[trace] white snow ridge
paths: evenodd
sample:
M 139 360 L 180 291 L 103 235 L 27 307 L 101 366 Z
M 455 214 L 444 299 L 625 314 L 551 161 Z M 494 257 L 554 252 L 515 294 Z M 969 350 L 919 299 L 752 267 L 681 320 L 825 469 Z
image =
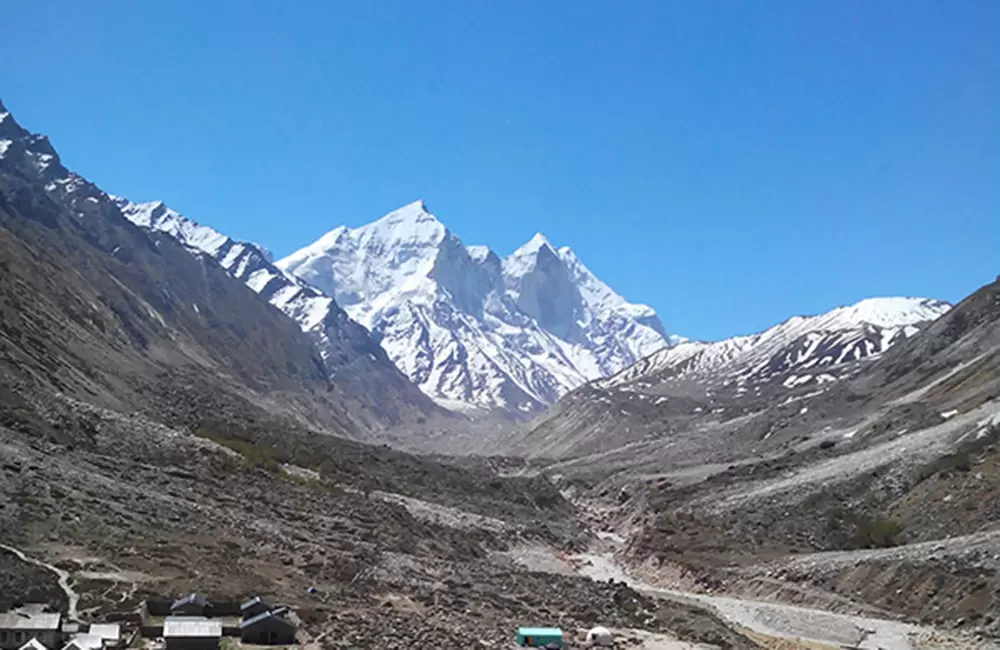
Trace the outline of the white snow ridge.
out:
M 598 383 L 605 388 L 658 379 L 682 379 L 694 376 L 739 382 L 765 382 L 793 370 L 816 372 L 821 368 L 836 367 L 882 353 L 892 345 L 916 334 L 924 324 L 931 322 L 949 310 L 952 306 L 943 301 L 920 298 L 872 298 L 816 316 L 796 316 L 758 334 L 736 337 L 716 342 L 685 341 L 652 355 L 624 371 Z M 787 388 L 812 380 L 812 375 L 790 375 L 783 385 Z M 818 374 L 819 384 L 837 380 L 833 374 Z
M 356 229 L 337 227 L 310 245 L 277 262 L 277 266 L 334 297 L 352 318 L 371 330 L 397 366 L 427 394 L 446 407 L 497 409 L 528 413 L 554 402 L 563 394 L 589 380 L 611 375 L 669 344 L 656 313 L 647 306 L 630 304 L 595 277 L 568 248 L 555 248 L 540 233 L 504 260 L 485 246 L 466 246 L 417 200 L 372 223 Z

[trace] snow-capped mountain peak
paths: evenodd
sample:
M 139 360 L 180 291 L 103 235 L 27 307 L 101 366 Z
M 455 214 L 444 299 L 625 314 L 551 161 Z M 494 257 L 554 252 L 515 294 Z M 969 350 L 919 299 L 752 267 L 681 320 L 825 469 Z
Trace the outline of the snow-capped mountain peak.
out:
M 449 406 L 464 405 L 520 411 L 535 411 L 587 380 L 613 373 L 667 344 L 661 326 L 651 308 L 629 304 L 590 273 L 568 249 L 558 249 L 539 233 L 504 260 L 485 246 L 466 246 L 417 200 L 359 228 L 337 228 L 276 265 L 335 297 L 354 319 L 373 330 L 396 365 L 432 397 Z
M 481 245 L 470 245 L 466 247 L 469 255 L 475 261 L 481 263 L 494 254 L 487 246 Z
M 842 372 L 850 372 L 850 364 L 883 352 L 896 342 L 914 335 L 927 323 L 944 314 L 951 306 L 945 302 L 931 299 L 891 297 L 868 299 L 815 316 L 796 316 L 757 334 L 736 337 L 716 342 L 686 341 L 652 355 L 615 376 L 597 383 L 607 388 L 632 384 L 652 385 L 665 381 L 683 381 L 696 377 L 700 381 L 727 382 L 740 391 L 749 383 L 766 383 L 794 371 L 792 386 L 808 382 L 816 375 L 818 382 L 835 381 Z
M 396 243 L 438 242 L 445 236 L 446 228 L 434 215 L 430 213 L 422 200 L 417 200 L 387 214 L 373 223 L 357 229 L 372 239 Z
M 517 257 L 521 256 L 536 255 L 544 249 L 555 254 L 556 250 L 549 240 L 543 233 L 537 232 L 528 241 L 514 252 L 510 257 Z
M 278 266 L 331 295 L 343 306 L 362 305 L 365 309 L 353 311 L 352 317 L 370 328 L 380 309 L 391 301 L 385 297 L 391 294 L 418 292 L 434 269 L 441 247 L 451 235 L 440 221 L 428 211 L 423 201 L 418 200 L 391 212 L 371 223 L 357 228 L 338 227 L 324 235 L 319 240 L 279 261 Z
M 847 323 L 866 323 L 880 327 L 900 327 L 935 319 L 951 306 L 940 300 L 908 297 L 890 297 L 888 298 L 869 298 L 849 306 L 840 307 L 830 312 L 831 320 Z

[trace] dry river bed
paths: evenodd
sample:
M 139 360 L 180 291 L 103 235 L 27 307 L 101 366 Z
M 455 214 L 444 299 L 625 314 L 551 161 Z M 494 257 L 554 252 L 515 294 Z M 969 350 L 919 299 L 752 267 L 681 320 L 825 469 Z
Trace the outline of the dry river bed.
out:
M 607 548 L 621 541 L 604 536 L 604 547 L 593 552 L 562 558 L 551 550 L 537 547 L 520 549 L 511 553 L 516 560 L 532 570 L 565 573 L 575 572 L 595 580 L 624 582 L 637 591 L 650 595 L 677 600 L 696 601 L 715 609 L 720 616 L 736 628 L 749 632 L 753 637 L 775 640 L 767 647 L 782 648 L 845 648 L 869 650 L 977 650 L 1000 649 L 1000 645 L 968 635 L 948 633 L 931 628 L 898 621 L 840 614 L 781 603 L 750 600 L 727 596 L 700 594 L 654 586 L 633 578 L 615 561 L 613 552 Z M 672 645 L 664 638 L 662 646 L 654 639 L 649 639 L 649 648 L 679 648 L 692 646 Z

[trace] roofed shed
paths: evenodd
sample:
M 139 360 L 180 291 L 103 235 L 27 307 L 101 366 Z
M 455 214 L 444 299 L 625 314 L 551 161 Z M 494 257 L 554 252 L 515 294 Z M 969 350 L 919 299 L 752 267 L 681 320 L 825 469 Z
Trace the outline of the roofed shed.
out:
M 121 640 L 121 628 L 119 624 L 115 623 L 109 624 L 91 624 L 88 631 L 88 635 L 100 637 L 105 648 L 118 646 Z
M 61 613 L 45 613 L 36 608 L 25 608 L 0 615 L 0 650 L 17 650 L 32 639 L 36 639 L 46 647 L 53 648 L 60 643 Z
M 260 645 L 290 645 L 295 643 L 296 625 L 286 617 L 288 612 L 287 608 L 280 608 L 265 612 L 246 620 L 240 622 L 240 632 L 241 640 L 245 643 Z
M 222 633 L 222 622 L 217 620 L 190 618 L 180 619 L 169 617 L 164 620 L 163 634 L 166 650 L 214 650 L 218 648 Z
M 523 647 L 528 647 L 543 648 L 550 645 L 559 648 L 563 648 L 563 634 L 561 630 L 557 628 L 542 628 L 520 627 L 517 632 L 517 644 Z
M 262 598 L 258 596 L 245 602 L 240 605 L 241 615 L 244 620 L 249 619 L 272 610 L 273 606 Z
M 99 636 L 88 634 L 78 634 L 63 647 L 63 650 L 101 650 L 103 646 L 103 640 Z
M 171 615 L 204 615 L 211 604 L 207 599 L 200 595 L 195 593 L 191 593 L 173 602 L 170 608 Z

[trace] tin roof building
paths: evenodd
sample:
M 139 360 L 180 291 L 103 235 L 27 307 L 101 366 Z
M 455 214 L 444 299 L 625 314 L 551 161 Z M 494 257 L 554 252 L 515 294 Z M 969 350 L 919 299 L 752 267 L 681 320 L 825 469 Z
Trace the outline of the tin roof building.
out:
M 163 625 L 163 636 L 167 650 L 213 650 L 218 648 L 223 630 L 221 621 L 202 618 L 188 617 L 181 618 L 167 617 Z
M 49 648 L 53 648 L 57 646 L 60 640 L 61 614 L 44 612 L 41 607 L 27 607 L 0 615 L 0 650 L 17 650 L 34 639 Z

